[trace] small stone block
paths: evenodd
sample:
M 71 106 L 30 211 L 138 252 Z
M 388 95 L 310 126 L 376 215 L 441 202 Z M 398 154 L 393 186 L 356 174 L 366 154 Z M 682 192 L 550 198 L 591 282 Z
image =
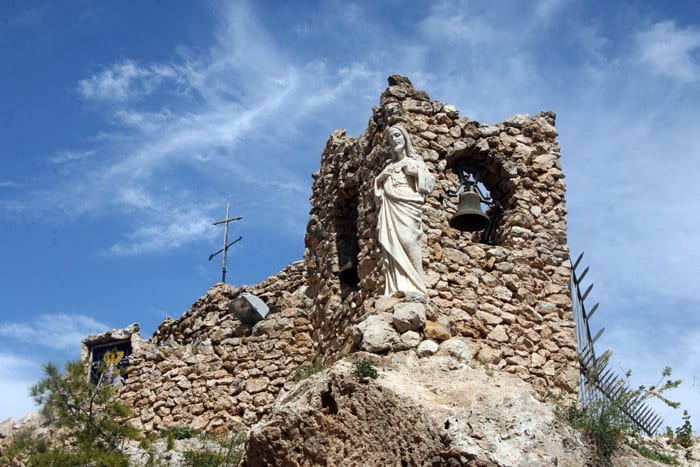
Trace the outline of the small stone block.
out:
M 451 334 L 450 331 L 446 325 L 440 322 L 436 321 L 426 321 L 425 326 L 425 333 L 426 337 L 439 341 L 444 341 L 451 338 Z
M 438 351 L 439 347 L 437 343 L 431 340 L 423 340 L 418 346 L 416 352 L 419 357 L 425 357 L 434 355 Z
M 422 304 L 414 302 L 404 302 L 394 306 L 393 320 L 393 324 L 399 333 L 403 333 L 407 331 L 415 331 L 420 329 L 424 326 L 426 319 L 426 315 L 425 308 Z

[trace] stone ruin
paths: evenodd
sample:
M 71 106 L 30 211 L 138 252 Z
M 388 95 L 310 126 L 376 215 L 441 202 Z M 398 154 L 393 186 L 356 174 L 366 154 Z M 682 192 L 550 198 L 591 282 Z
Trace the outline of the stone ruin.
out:
M 569 290 L 570 266 L 567 238 L 565 191 L 554 113 L 546 111 L 533 116 L 517 115 L 499 124 L 483 124 L 460 116 L 456 108 L 431 99 L 426 93 L 415 89 L 406 77 L 391 76 L 363 134 L 352 138 L 343 130 L 334 131 L 325 145 L 319 171 L 313 174 L 313 191 L 304 258 L 257 285 L 237 287 L 219 282 L 178 319 L 166 318 L 150 339 L 142 340 L 137 332 L 129 334 L 131 351 L 121 396 L 134 410 L 133 424 L 148 433 L 179 425 L 214 432 L 253 425 L 269 416 L 274 401 L 294 387 L 297 370 L 315 359 L 331 363 L 358 350 L 384 355 L 408 353 L 420 358 L 434 354 L 442 344 L 471 357 L 485 367 L 512 374 L 531 386 L 540 400 L 554 392 L 574 395 L 578 388 L 578 368 L 571 299 Z M 423 269 L 429 296 L 427 303 L 400 296 L 384 297 L 381 251 L 376 234 L 378 205 L 372 189 L 375 177 L 387 163 L 386 131 L 395 123 L 404 126 L 437 183 L 423 205 Z M 481 243 L 480 234 L 456 231 L 447 222 L 457 209 L 456 199 L 446 193 L 460 184 L 452 168 L 461 161 L 482 170 L 484 187 L 505 209 L 497 229 L 495 245 Z M 242 293 L 254 294 L 268 305 L 270 313 L 253 327 L 242 324 L 230 310 L 228 304 Z M 108 346 L 109 338 L 92 336 L 84 341 L 87 356 L 95 341 Z

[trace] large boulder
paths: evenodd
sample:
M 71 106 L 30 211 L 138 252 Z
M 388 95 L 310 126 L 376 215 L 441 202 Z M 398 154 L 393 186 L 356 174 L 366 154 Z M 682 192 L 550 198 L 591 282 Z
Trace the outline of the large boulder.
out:
M 511 374 L 470 367 L 452 356 L 442 355 L 418 359 L 412 351 L 382 357 L 373 356 L 380 366 L 379 379 L 363 382 L 354 377 L 352 361 L 340 361 L 331 368 L 304 381 L 276 402 L 268 420 L 259 423 L 251 429 L 245 465 L 361 465 L 365 466 L 408 465 L 538 466 L 547 465 L 574 466 L 593 465 L 590 451 L 580 434 L 556 418 L 551 405 L 538 401 L 531 386 Z
M 351 361 L 341 361 L 329 370 L 305 380 L 277 401 L 268 420 L 255 425 L 250 432 L 244 465 L 250 466 L 373 465 L 440 465 L 440 453 L 443 447 L 440 437 L 440 428 L 424 409 L 410 399 L 387 389 L 379 380 L 361 380 L 354 376 Z

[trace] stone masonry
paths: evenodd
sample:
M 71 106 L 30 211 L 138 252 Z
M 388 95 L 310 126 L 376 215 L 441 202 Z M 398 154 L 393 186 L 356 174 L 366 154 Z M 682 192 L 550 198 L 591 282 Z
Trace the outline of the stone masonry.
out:
M 425 332 L 439 322 L 447 325 L 451 334 L 469 337 L 477 348 L 477 358 L 487 364 L 517 375 L 532 384 L 543 395 L 557 387 L 574 393 L 577 382 L 576 342 L 569 290 L 570 264 L 566 236 L 565 188 L 553 112 L 546 111 L 535 116 L 517 115 L 495 126 L 460 118 L 455 107 L 431 100 L 425 92 L 414 89 L 407 78 L 392 75 L 363 135 L 349 138 L 341 129 L 332 134 L 323 153 L 320 171 L 314 175 L 311 216 L 306 237 L 306 262 L 310 296 L 314 299 L 311 317 L 320 353 L 327 357 L 352 348 L 353 343 L 347 330 L 387 305 L 377 306 L 377 298 L 383 291 L 380 251 L 376 235 L 378 206 L 372 191 L 374 179 L 388 161 L 389 150 L 384 140 L 387 128 L 400 122 L 410 133 L 414 144 L 437 180 L 437 188 L 428 196 L 424 207 L 423 265 L 431 302 Z M 447 196 L 447 189 L 458 187 L 458 180 L 451 167 L 459 160 L 483 170 L 483 182 L 493 198 L 501 202 L 506 211 L 497 232 L 497 245 L 479 244 L 479 233 L 463 233 L 450 228 L 447 222 L 456 210 L 456 199 Z M 341 282 L 338 272 L 349 261 L 356 261 L 359 284 L 355 287 Z
M 328 364 L 357 349 L 369 322 L 385 322 L 397 338 L 373 350 L 377 353 L 404 351 L 429 354 L 436 343 L 456 336 L 467 340 L 477 362 L 513 374 L 532 385 L 541 398 L 552 391 L 577 392 L 578 371 L 572 307 L 569 295 L 570 262 L 566 238 L 565 188 L 553 112 L 545 111 L 533 117 L 520 114 L 493 126 L 460 117 L 456 108 L 430 99 L 426 93 L 415 89 L 406 77 L 392 76 L 362 135 L 352 138 L 339 129 L 331 135 L 322 154 L 320 170 L 314 175 L 305 257 L 260 284 L 238 288 L 218 283 L 178 319 L 165 319 L 151 339 L 132 341 L 133 350 L 121 397 L 134 408 L 134 424 L 148 432 L 178 425 L 211 431 L 226 430 L 237 425 L 249 427 L 267 416 L 274 401 L 293 386 L 296 369 L 319 357 Z M 423 264 L 430 302 L 419 308 L 403 297 L 379 298 L 383 290 L 380 249 L 376 233 L 378 206 L 372 191 L 374 179 L 390 158 L 385 139 L 386 130 L 395 123 L 403 124 L 438 183 L 425 202 L 423 213 Z M 452 168 L 459 160 L 482 169 L 484 185 L 505 210 L 494 245 L 481 244 L 479 234 L 456 231 L 447 224 L 457 209 L 456 200 L 446 193 L 459 185 Z M 228 308 L 228 303 L 242 292 L 254 293 L 270 306 L 268 317 L 251 328 L 241 324 Z
M 134 409 L 133 424 L 146 432 L 159 431 L 172 426 L 186 426 L 211 432 L 224 431 L 236 426 L 250 426 L 266 414 L 280 391 L 293 386 L 295 370 L 313 358 L 314 352 L 310 322 L 307 316 L 308 300 L 304 296 L 304 282 L 303 263 L 297 262 L 257 286 L 240 288 L 220 283 L 213 287 L 177 320 L 165 319 L 152 338 L 134 347 L 123 391 L 120 396 Z M 242 325 L 228 309 L 228 303 L 242 292 L 252 293 L 264 300 L 270 308 L 271 314 L 252 328 Z

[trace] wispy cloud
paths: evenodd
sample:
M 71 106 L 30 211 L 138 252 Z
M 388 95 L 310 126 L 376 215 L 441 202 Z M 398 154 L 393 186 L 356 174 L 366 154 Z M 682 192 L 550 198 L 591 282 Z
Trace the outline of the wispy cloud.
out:
M 212 206 L 207 206 L 205 210 L 197 206 L 186 208 L 173 205 L 171 209 L 151 209 L 154 216 L 145 224 L 138 227 L 128 234 L 124 240 L 113 245 L 103 253 L 107 255 L 122 256 L 131 256 L 158 251 L 171 250 L 179 247 L 192 241 L 204 238 L 212 238 L 216 233 L 211 227 L 211 217 L 210 213 Z M 138 194 L 135 194 L 134 202 L 139 203 Z M 151 208 L 155 207 L 149 200 L 144 204 L 151 204 Z
M 232 199 L 240 205 L 256 205 L 260 211 L 291 224 L 290 218 L 307 215 L 309 180 L 299 169 L 300 165 L 310 174 L 316 167 L 318 152 L 308 154 L 290 153 L 286 146 L 309 145 L 308 141 L 324 141 L 329 132 L 311 135 L 299 129 L 336 112 L 333 104 L 348 97 L 359 84 L 383 80 L 363 64 L 348 63 L 338 68 L 329 68 L 323 60 L 292 62 L 244 1 L 229 5 L 215 4 L 220 21 L 210 51 L 195 59 L 184 49 L 177 50 L 172 61 L 144 63 L 125 58 L 78 82 L 77 89 L 84 99 L 101 103 L 94 110 L 101 113 L 108 125 L 92 140 L 90 149 L 63 150 L 48 160 L 55 164 L 71 163 L 71 173 L 33 194 L 35 201 L 14 206 L 38 205 L 65 216 L 96 214 L 128 215 L 129 231 L 121 233 L 121 239 L 102 250 L 104 254 L 121 256 L 142 254 L 210 238 L 209 222 L 213 215 L 212 199 Z M 164 92 L 168 95 L 167 105 L 161 96 Z M 263 195 L 273 189 L 273 196 Z
M 125 101 L 137 99 L 147 96 L 165 81 L 177 81 L 178 77 L 177 70 L 167 65 L 155 64 L 148 66 L 140 66 L 132 60 L 125 60 L 107 67 L 100 72 L 88 78 L 78 81 L 77 89 L 82 96 L 89 99 L 112 101 Z
M 653 72 L 659 75 L 685 81 L 693 81 L 700 78 L 700 29 L 692 26 L 680 27 L 673 21 L 659 21 L 647 29 L 639 32 L 635 37 L 639 61 Z
M 91 334 L 100 333 L 110 329 L 108 326 L 89 316 L 59 313 L 57 314 L 46 314 L 40 315 L 28 322 L 0 323 L 0 335 L 9 340 L 31 343 L 35 346 L 46 347 L 58 350 L 64 350 L 75 349 L 84 338 Z
M 553 19 L 566 9 L 568 1 L 566 0 L 540 0 L 534 3 L 534 17 L 541 22 L 545 23 Z
M 2 180 L 4 181 L 0 181 L 0 188 L 7 187 L 18 187 L 21 185 L 11 180 Z
M 11 375 L 16 375 L 17 373 L 21 373 L 25 374 L 32 371 L 30 369 L 34 366 L 34 362 L 28 358 L 9 353 L 0 352 L 0 377 L 5 378 Z
M 49 159 L 49 161 L 57 164 L 61 164 L 73 161 L 77 161 L 83 159 L 93 156 L 96 152 L 93 150 L 83 150 L 77 151 L 63 150 L 65 151 L 60 151 L 54 156 Z

